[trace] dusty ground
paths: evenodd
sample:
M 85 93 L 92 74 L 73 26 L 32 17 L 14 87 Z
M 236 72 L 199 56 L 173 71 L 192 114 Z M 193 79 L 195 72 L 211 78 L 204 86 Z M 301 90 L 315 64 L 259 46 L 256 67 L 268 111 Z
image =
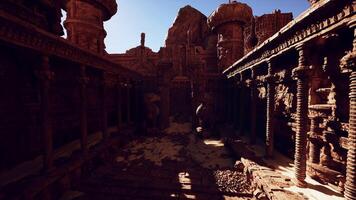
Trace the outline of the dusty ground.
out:
M 82 193 L 81 199 L 207 199 L 211 200 L 220 199 L 248 199 L 252 191 L 242 172 L 240 172 L 234 169 L 234 160 L 231 159 L 221 140 L 206 140 L 196 139 L 191 131 L 190 124 L 182 124 L 172 123 L 170 128 L 160 135 L 148 137 L 141 137 L 132 141 L 116 153 L 113 163 L 105 163 L 97 169 L 87 178 L 82 183 L 79 188 Z

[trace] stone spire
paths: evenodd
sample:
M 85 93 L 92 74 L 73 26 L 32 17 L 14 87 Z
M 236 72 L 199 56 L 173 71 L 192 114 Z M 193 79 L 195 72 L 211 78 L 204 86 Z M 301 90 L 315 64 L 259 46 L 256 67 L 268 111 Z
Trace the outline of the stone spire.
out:
M 141 47 L 145 47 L 145 33 L 141 33 Z

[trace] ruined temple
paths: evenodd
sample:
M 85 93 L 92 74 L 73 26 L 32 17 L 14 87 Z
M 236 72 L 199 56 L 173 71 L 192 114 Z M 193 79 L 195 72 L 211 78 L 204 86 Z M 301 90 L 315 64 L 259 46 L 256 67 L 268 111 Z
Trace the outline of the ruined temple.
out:
M 0 199 L 216 199 L 356 199 L 355 170 L 356 91 L 355 54 L 356 49 L 355 30 L 356 21 L 354 0 L 309 0 L 311 6 L 299 16 L 277 10 L 256 17 L 249 5 L 236 1 L 222 4 L 208 16 L 188 5 L 180 9 L 167 34 L 164 46 L 157 52 L 146 46 L 146 34 L 137 35 L 140 45 L 120 54 L 106 53 L 104 40 L 107 34 L 103 24 L 118 12 L 118 2 L 114 0 L 2 0 L 0 4 L 0 137 Z M 67 15 L 62 27 L 62 9 Z

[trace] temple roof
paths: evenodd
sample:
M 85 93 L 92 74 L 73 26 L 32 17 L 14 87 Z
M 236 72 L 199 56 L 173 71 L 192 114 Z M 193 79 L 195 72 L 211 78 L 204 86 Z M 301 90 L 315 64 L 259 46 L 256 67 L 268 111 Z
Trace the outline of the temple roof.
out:
M 208 26 L 212 29 L 214 29 L 220 25 L 225 23 L 232 22 L 240 22 L 244 24 L 250 22 L 253 16 L 251 7 L 250 7 L 246 4 L 235 1 L 233 1 L 233 2 L 225 4 L 221 4 L 218 8 L 217 10 L 216 10 L 209 16 L 208 21 Z

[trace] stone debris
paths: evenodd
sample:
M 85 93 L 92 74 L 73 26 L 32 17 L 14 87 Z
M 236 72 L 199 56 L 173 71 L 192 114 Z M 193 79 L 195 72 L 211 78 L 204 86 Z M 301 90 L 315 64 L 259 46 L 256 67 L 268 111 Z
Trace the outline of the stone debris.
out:
M 237 171 L 231 170 L 218 170 L 214 172 L 214 176 L 216 180 L 216 182 L 220 190 L 224 192 L 239 193 L 250 193 L 251 191 L 251 184 L 247 181 L 246 176 L 242 173 Z

